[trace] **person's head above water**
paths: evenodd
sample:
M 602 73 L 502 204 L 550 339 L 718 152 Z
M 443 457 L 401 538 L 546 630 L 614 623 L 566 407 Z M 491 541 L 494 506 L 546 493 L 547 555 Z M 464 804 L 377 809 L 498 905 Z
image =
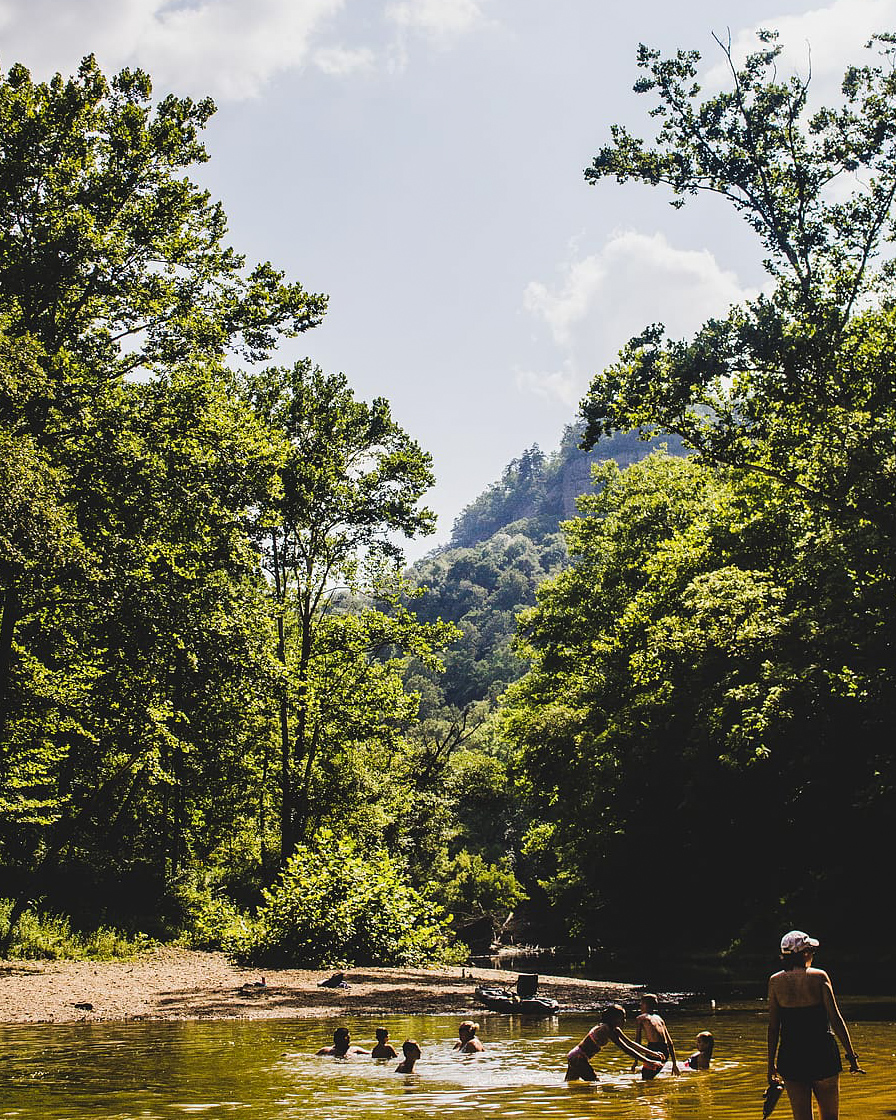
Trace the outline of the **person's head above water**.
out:
M 698 1050 L 708 1058 L 712 1057 L 714 1045 L 714 1037 L 712 1033 L 708 1031 L 701 1031 L 696 1037 L 696 1043 Z
M 381 1027 L 376 1029 L 375 1034 L 376 1038 L 379 1043 L 385 1043 L 389 1037 L 389 1033 L 387 1029 Z
M 651 1013 L 655 1012 L 659 1004 L 659 1000 L 657 994 L 646 992 L 640 995 L 640 1004 L 647 1012 Z
M 333 1043 L 334 1051 L 344 1053 L 348 1050 L 350 1039 L 350 1034 L 347 1028 L 343 1027 L 339 1027 L 334 1030 L 333 1037 Z
M 621 1027 L 625 1021 L 626 1015 L 624 1008 L 618 1004 L 611 1004 L 604 1008 L 600 1015 L 600 1022 L 612 1027 Z
M 421 1057 L 421 1050 L 416 1040 L 412 1039 L 406 1039 L 402 1046 L 402 1051 L 405 1057 L 417 1060 Z
M 479 1024 L 471 1020 L 467 1020 L 460 1023 L 458 1030 L 459 1036 L 474 1036 L 479 1028 Z

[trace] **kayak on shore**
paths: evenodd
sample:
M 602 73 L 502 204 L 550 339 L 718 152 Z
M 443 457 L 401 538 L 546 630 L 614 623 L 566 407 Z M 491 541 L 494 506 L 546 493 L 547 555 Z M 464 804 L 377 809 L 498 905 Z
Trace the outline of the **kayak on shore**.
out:
M 504 1014 L 546 1017 L 556 1015 L 560 1006 L 557 1000 L 538 997 L 522 998 L 516 993 L 506 989 L 480 986 L 475 989 L 475 999 L 490 1010 Z

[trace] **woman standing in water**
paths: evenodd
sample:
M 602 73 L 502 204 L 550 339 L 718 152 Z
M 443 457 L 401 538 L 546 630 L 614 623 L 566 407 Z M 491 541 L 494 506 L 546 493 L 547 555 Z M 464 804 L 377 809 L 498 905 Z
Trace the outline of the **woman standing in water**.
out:
M 626 1017 L 625 1010 L 618 1004 L 608 1005 L 602 1012 L 599 1024 L 593 1027 L 577 1046 L 567 1053 L 568 1066 L 564 1081 L 580 1080 L 589 1081 L 597 1080 L 597 1076 L 589 1061 L 598 1051 L 611 1042 L 625 1053 L 637 1060 L 662 1064 L 666 1059 L 666 1055 L 648 1049 L 630 1039 L 622 1030 Z
M 829 976 L 825 971 L 812 967 L 812 959 L 820 942 L 795 929 L 783 936 L 780 947 L 784 968 L 770 977 L 768 989 L 769 1013 L 768 1038 L 768 1080 L 770 1086 L 782 1080 L 788 1095 L 794 1120 L 812 1120 L 812 1097 L 817 1101 L 821 1120 L 839 1120 L 839 1076 L 842 1066 L 834 1034 L 844 1048 L 851 1072 L 862 1073 L 846 1026 L 836 1001 Z

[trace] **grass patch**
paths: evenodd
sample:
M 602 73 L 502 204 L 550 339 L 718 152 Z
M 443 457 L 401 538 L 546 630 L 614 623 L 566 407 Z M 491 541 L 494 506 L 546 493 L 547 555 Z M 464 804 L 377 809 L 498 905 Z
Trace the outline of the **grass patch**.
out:
M 10 959 L 83 959 L 104 960 L 132 957 L 153 947 L 157 942 L 142 933 L 128 935 L 109 927 L 101 927 L 92 931 L 74 931 L 67 916 L 37 911 L 26 911 L 21 917 L 14 932 L 9 954 Z M 13 904 L 10 900 L 0 899 L 0 930 L 6 930 Z

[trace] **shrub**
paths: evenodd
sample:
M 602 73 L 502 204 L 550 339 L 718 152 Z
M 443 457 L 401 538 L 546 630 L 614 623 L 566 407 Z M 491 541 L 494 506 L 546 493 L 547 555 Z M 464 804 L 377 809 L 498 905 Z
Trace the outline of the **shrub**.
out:
M 235 956 L 249 964 L 291 964 L 317 968 L 352 964 L 417 965 L 466 959 L 466 947 L 452 944 L 447 916 L 406 882 L 399 866 L 387 853 L 378 851 L 369 857 L 359 851 L 353 840 L 323 830 L 313 844 L 300 846 L 290 858 L 277 885 L 266 891 L 255 927 L 237 944 Z
M 144 934 L 126 935 L 112 928 L 103 927 L 87 932 L 74 931 L 68 918 L 64 916 L 28 910 L 20 918 L 14 931 L 9 953 L 10 959 L 94 959 L 98 960 L 132 956 L 153 946 L 154 942 Z M 0 931 L 7 927 L 13 905 L 11 901 L 0 898 Z

